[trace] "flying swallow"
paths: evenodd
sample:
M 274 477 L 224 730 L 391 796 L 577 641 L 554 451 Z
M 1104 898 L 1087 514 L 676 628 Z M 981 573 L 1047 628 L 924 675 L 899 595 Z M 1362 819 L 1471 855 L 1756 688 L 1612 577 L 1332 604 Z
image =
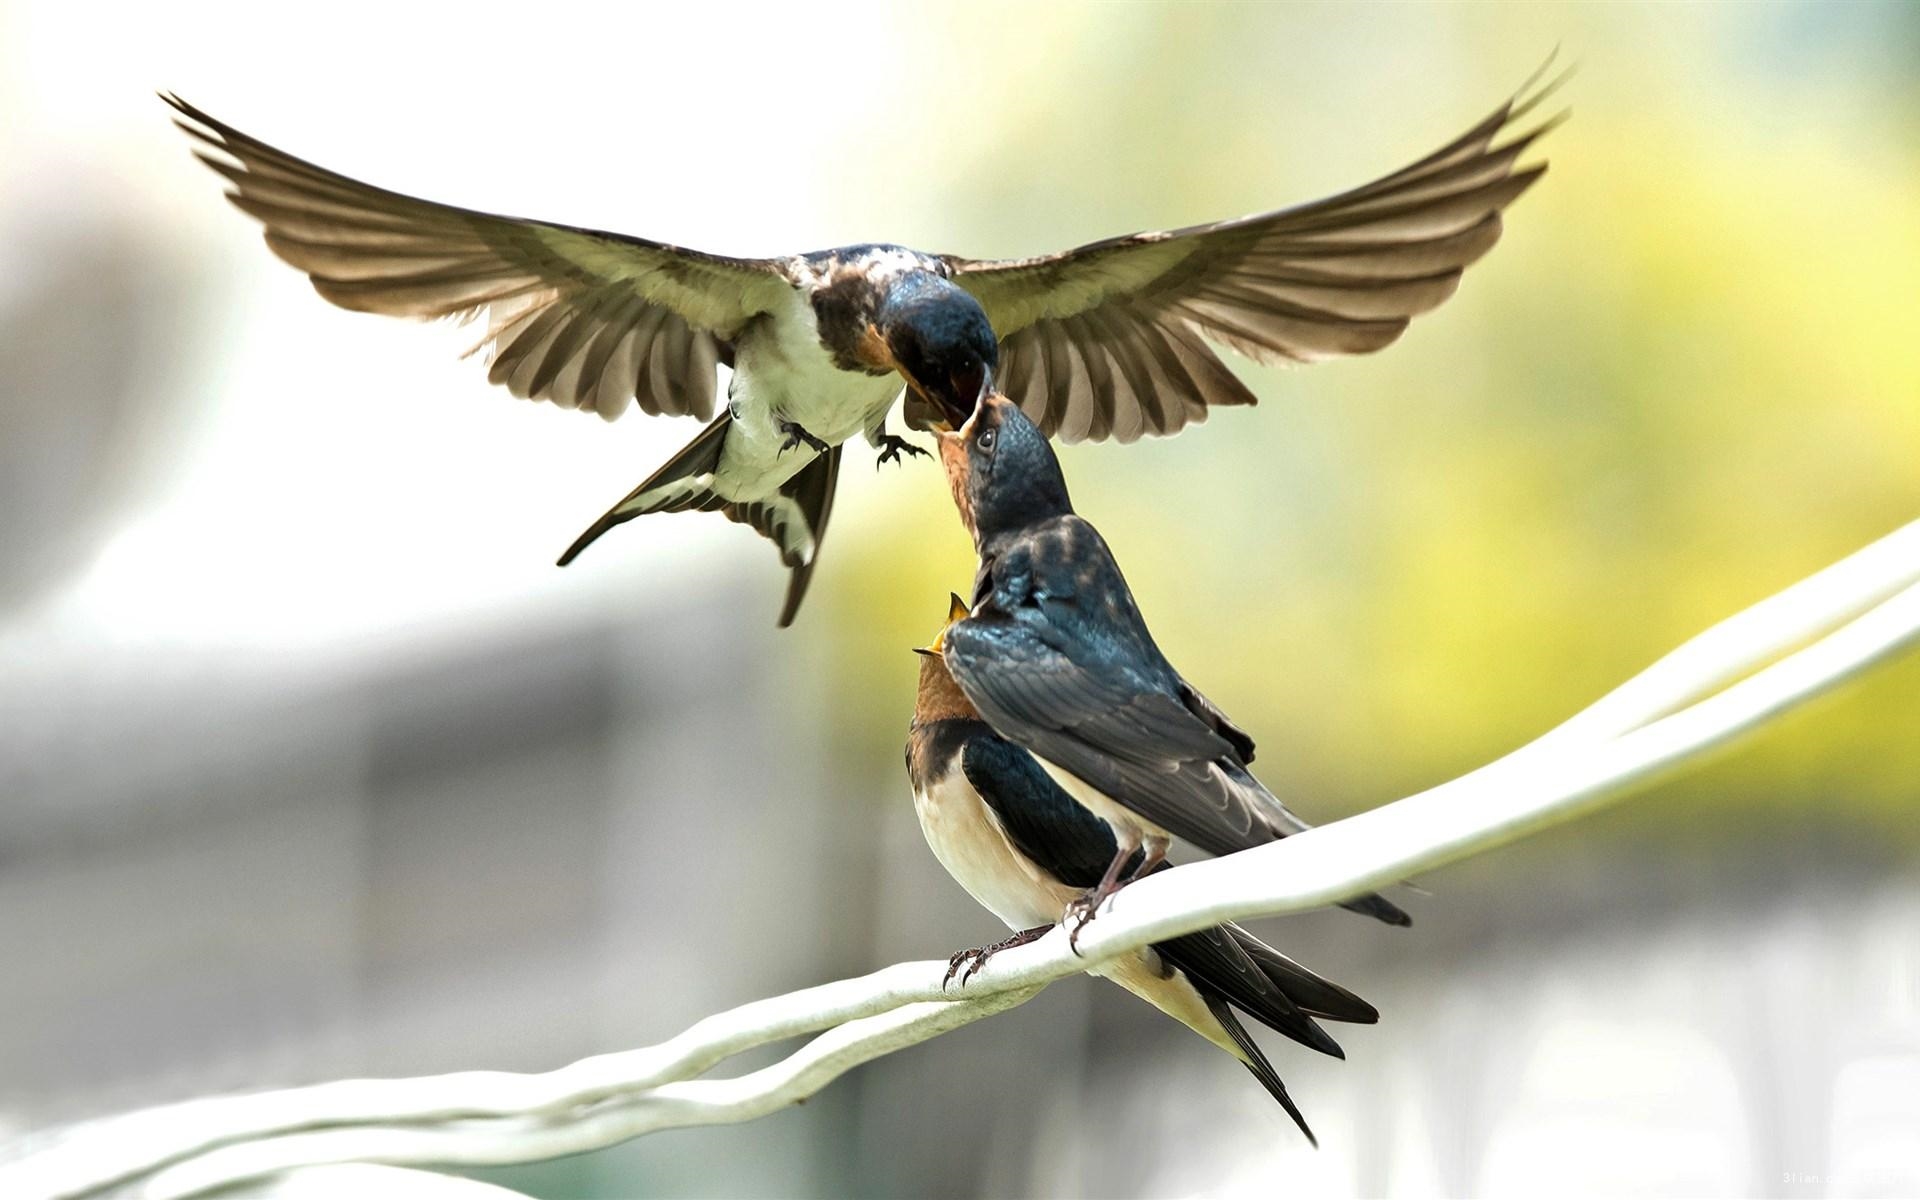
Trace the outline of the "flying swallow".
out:
M 1116 846 L 1097 883 L 1076 906 L 1075 932 L 1116 889 L 1158 867 L 1173 836 L 1217 856 L 1263 844 L 1309 828 L 1247 770 L 1255 751 L 1252 738 L 1174 669 L 1157 646 L 1105 541 L 1093 526 L 1074 512 L 1057 458 L 1042 431 L 1005 397 L 988 396 L 962 428 L 938 435 L 954 498 L 980 557 L 969 616 L 954 623 L 943 638 L 943 660 L 967 698 L 999 735 L 1031 752 L 1049 777 L 1111 830 Z M 1395 925 L 1411 924 L 1409 915 L 1376 894 L 1342 905 Z
M 1034 940 L 1052 929 L 1078 897 L 1097 885 L 1118 850 L 1112 827 L 1066 793 L 1028 752 L 996 735 L 955 682 L 942 657 L 944 634 L 923 655 L 906 759 L 921 829 L 937 859 L 973 898 L 1016 931 L 1010 939 L 953 955 L 946 978 L 964 982 L 998 951 Z M 1236 924 L 1226 924 L 1120 956 L 1093 969 L 1178 1020 L 1243 1063 L 1312 1141 L 1314 1136 L 1272 1065 L 1238 1020 L 1234 1008 L 1301 1044 L 1339 1058 L 1345 1054 L 1315 1019 L 1373 1024 L 1379 1013 L 1360 997 L 1293 961 Z M 948 623 L 967 617 L 966 604 L 955 596 Z
M 584 532 L 559 559 L 563 566 L 608 528 L 648 512 L 715 509 L 773 540 L 792 575 L 780 625 L 788 625 L 803 597 L 832 508 L 841 443 L 862 432 L 885 460 L 926 453 L 886 429 L 904 380 L 906 423 L 918 429 L 962 424 L 997 373 L 1048 433 L 1070 441 L 1172 433 L 1216 407 L 1256 400 L 1206 344 L 1227 345 L 1261 362 L 1303 361 L 1379 350 L 1454 291 L 1463 270 L 1499 240 L 1502 210 L 1546 170 L 1516 160 L 1553 122 L 1513 132 L 1552 86 L 1518 95 L 1439 150 L 1366 186 L 1303 206 L 1196 227 L 1109 239 L 1057 254 L 1017 260 L 977 260 L 876 244 L 760 259 L 721 256 L 630 236 L 458 208 L 367 185 L 279 150 L 167 95 L 200 158 L 229 182 L 228 200 L 263 224 L 269 249 L 306 274 L 322 297 L 351 310 L 420 318 L 485 319 L 490 380 L 515 394 L 614 419 L 630 407 L 710 421 L 703 432 Z M 725 408 L 715 418 L 717 365 L 731 367 Z

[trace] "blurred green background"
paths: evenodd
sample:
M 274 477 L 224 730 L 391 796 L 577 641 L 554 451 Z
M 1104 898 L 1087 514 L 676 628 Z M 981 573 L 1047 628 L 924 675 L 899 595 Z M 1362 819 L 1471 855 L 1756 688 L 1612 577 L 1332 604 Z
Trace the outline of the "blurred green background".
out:
M 830 539 L 798 625 L 771 629 L 785 579 L 764 542 L 710 514 L 635 521 L 564 572 L 550 565 L 570 537 L 692 433 L 690 422 L 589 419 L 511 400 L 456 357 L 474 334 L 340 313 L 264 251 L 150 95 L 164 88 L 301 156 L 404 192 L 745 255 L 882 239 L 978 257 L 1020 255 L 1313 199 L 1395 170 L 1469 127 L 1558 49 L 1579 71 L 1546 107 L 1572 113 L 1535 151 L 1552 166 L 1454 297 L 1380 355 L 1279 372 L 1228 357 L 1261 399 L 1169 440 L 1063 450 L 1076 504 L 1109 538 L 1168 656 L 1259 740 L 1261 776 L 1311 820 L 1330 820 L 1450 778 L 1541 733 L 1693 634 L 1920 515 L 1920 14 L 1914 4 L 1005 4 L 260 6 L 218 0 L 159 8 L 0 0 L 0 732 L 0 1042 L 0 1133 L 217 1090 L 482 1067 L 529 1070 L 660 1039 L 719 1007 L 999 936 L 921 844 L 900 764 L 917 659 L 974 566 L 939 472 L 923 460 L 875 474 L 850 452 Z M 1425 878 L 1405 934 L 1330 912 L 1266 923 L 1262 934 L 1379 1005 L 1382 1024 L 1342 1033 L 1347 1062 L 1273 1052 L 1326 1148 L 1309 1152 L 1235 1066 L 1114 987 L 1068 980 L 1014 1012 L 860 1069 L 803 1107 L 739 1128 L 689 1131 L 494 1177 L 541 1196 L 1908 1194 L 1920 1187 L 1920 658 L 1891 663 L 1632 803 Z
M 1573 114 L 1537 148 L 1550 173 L 1509 215 L 1507 235 L 1449 303 L 1380 355 L 1289 370 L 1234 361 L 1262 401 L 1166 443 L 1072 447 L 1063 454 L 1078 506 L 1112 541 L 1158 637 L 1178 664 L 1261 738 L 1268 771 L 1329 812 L 1363 807 L 1458 773 L 1534 736 L 1700 629 L 1907 520 L 1920 508 L 1920 128 L 1920 8 L 1900 5 L 1238 5 L 1086 6 L 1054 14 L 1035 39 L 1010 10 L 950 18 L 941 34 L 959 42 L 988 30 L 1009 56 L 982 73 L 983 105 L 1000 138 L 966 138 L 960 151 L 878 159 L 856 193 L 887 195 L 887 178 L 936 179 L 953 202 L 943 238 L 970 251 L 1029 254 L 1135 228 L 1178 225 L 1333 192 L 1407 162 L 1485 109 L 1556 44 L 1578 73 L 1545 107 Z M 1920 662 L 1905 663 L 1769 731 L 1721 765 L 1676 783 L 1618 820 L 1671 832 L 1765 819 L 1855 823 L 1911 843 L 1920 751 Z M 884 504 L 849 503 L 822 586 L 851 618 L 834 633 L 850 749 L 877 756 L 907 693 L 894 647 L 925 642 L 947 589 L 966 591 L 972 560 L 939 487 L 888 488 Z M 935 125 L 926 142 L 945 147 L 947 93 L 904 96 L 906 125 Z M 853 212 L 847 228 L 885 226 L 885 213 Z

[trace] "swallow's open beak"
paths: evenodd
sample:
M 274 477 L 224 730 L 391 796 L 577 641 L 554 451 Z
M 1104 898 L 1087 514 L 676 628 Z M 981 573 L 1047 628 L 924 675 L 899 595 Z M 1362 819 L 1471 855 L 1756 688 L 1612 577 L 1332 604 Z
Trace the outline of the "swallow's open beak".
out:
M 903 369 L 899 372 L 905 380 L 908 394 L 921 410 L 931 414 L 927 421 L 927 428 L 936 433 L 945 432 L 952 428 L 949 417 L 949 406 L 922 387 L 918 381 Z
M 929 647 L 915 649 L 915 653 L 931 657 L 943 655 L 945 632 L 956 622 L 970 616 L 970 611 L 965 602 L 958 594 L 950 593 L 950 605 L 948 617 L 940 633 Z
M 992 371 L 982 365 L 976 364 L 970 368 L 955 372 L 948 382 L 949 386 L 935 395 L 921 388 L 913 380 L 908 383 L 938 416 L 932 427 L 937 431 L 949 431 L 963 427 L 977 410 L 980 400 L 992 392 Z
M 929 426 L 937 433 L 951 434 L 964 424 L 970 414 L 958 414 L 954 406 L 943 401 L 927 405 L 937 414 Z
M 992 393 L 983 393 L 982 397 L 977 401 L 971 411 L 962 419 L 953 424 L 951 435 L 958 439 L 964 439 L 971 435 L 978 417 L 987 407 L 985 398 Z

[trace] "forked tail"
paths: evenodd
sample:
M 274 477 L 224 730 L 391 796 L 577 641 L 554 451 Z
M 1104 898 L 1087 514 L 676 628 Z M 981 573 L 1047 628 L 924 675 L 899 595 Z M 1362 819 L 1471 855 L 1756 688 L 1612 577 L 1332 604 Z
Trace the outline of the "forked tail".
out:
M 712 490 L 731 416 L 725 411 L 685 447 L 591 525 L 561 554 L 557 565 L 566 566 L 603 533 L 636 517 L 656 512 L 719 511 L 733 521 L 746 524 L 774 543 L 792 576 L 778 623 L 781 628 L 790 625 L 806 592 L 831 512 L 842 450 L 837 445 L 812 460 L 770 496 L 755 501 L 730 501 Z

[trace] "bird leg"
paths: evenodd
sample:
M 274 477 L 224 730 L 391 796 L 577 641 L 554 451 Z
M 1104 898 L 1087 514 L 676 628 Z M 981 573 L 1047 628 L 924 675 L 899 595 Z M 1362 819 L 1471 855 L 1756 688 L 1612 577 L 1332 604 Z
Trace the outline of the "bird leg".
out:
M 929 451 L 901 437 L 888 433 L 880 432 L 875 439 L 879 451 L 876 461 L 876 470 L 882 465 L 889 462 L 904 463 L 902 455 L 932 457 Z
M 1140 850 L 1140 841 L 1137 837 L 1121 841 L 1117 846 L 1115 856 L 1098 884 L 1069 903 L 1061 923 L 1069 926 L 1069 947 L 1078 955 L 1077 940 L 1080 933 L 1096 914 L 1099 906 L 1140 874 L 1140 868 L 1127 872 L 1128 865 Z M 1165 842 L 1158 846 L 1159 857 L 1164 857 Z M 1151 847 L 1148 852 L 1149 858 L 1155 854 Z
M 1126 882 L 1130 883 L 1145 877 L 1154 871 L 1164 862 L 1170 842 L 1168 838 L 1160 836 L 1149 836 L 1143 840 L 1143 855 L 1139 864 L 1126 875 Z
M 777 421 L 776 427 L 786 438 L 780 449 L 781 454 L 791 450 L 804 443 L 817 452 L 824 453 L 831 449 L 830 444 L 814 435 L 797 423 L 783 418 Z
M 948 969 L 942 983 L 943 990 L 964 965 L 964 973 L 960 973 L 960 984 L 963 988 L 970 978 L 986 965 L 987 961 L 1000 951 L 1028 944 L 1050 932 L 1055 926 L 1043 925 L 1015 933 L 1006 939 L 986 946 L 960 951 L 950 957 Z

